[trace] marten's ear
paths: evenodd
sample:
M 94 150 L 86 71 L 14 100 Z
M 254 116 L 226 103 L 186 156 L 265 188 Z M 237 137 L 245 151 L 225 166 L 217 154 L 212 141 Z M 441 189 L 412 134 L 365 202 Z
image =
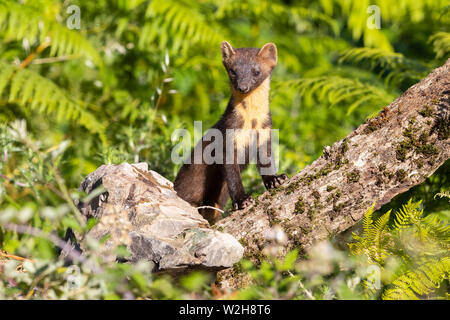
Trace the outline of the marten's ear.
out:
M 266 43 L 260 50 L 257 55 L 261 58 L 267 63 L 268 63 L 270 67 L 274 68 L 276 66 L 277 62 L 277 49 L 274 43 Z
M 227 41 L 223 41 L 221 44 L 221 48 L 222 58 L 224 64 L 227 64 L 235 53 L 234 49 L 233 48 Z

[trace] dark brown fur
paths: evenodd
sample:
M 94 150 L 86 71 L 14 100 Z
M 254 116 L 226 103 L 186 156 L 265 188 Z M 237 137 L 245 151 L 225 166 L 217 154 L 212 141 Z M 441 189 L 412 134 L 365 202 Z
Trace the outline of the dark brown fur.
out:
M 229 75 L 232 92 L 232 96 L 224 113 L 217 123 L 212 128 L 220 130 L 226 142 L 226 129 L 258 129 L 258 148 L 260 148 L 259 141 L 266 142 L 271 139 L 271 135 L 262 129 L 272 129 L 272 123 L 268 100 L 271 73 L 276 65 L 277 55 L 275 44 L 270 43 L 260 48 L 232 48 L 230 44 L 224 41 L 221 47 L 223 63 Z M 194 206 L 211 206 L 220 209 L 224 208 L 230 195 L 234 209 L 241 209 L 252 204 L 254 199 L 245 193 L 241 178 L 241 173 L 250 161 L 248 153 L 248 138 L 244 135 L 239 134 L 234 137 L 235 145 L 234 164 L 206 164 L 204 160 L 199 164 L 193 164 L 194 156 L 191 152 L 191 164 L 183 164 L 174 182 L 174 187 L 179 196 Z M 266 189 L 274 188 L 285 181 L 286 175 L 278 175 L 261 175 Z M 211 224 L 222 217 L 216 210 L 206 209 L 199 211 Z M 237 164 L 237 148 L 245 149 L 246 160 L 244 164 Z M 204 149 L 211 141 L 202 141 L 195 147 Z M 258 169 L 270 167 L 271 163 L 264 165 L 256 159 Z M 269 142 L 267 152 L 271 153 Z M 224 149 L 224 159 L 227 153 Z

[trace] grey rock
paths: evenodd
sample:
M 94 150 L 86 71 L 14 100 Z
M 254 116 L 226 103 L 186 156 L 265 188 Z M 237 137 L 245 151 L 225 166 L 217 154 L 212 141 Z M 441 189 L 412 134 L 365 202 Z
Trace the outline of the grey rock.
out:
M 199 214 L 197 210 L 178 196 L 174 190 L 171 182 L 156 172 L 149 170 L 146 163 L 129 164 L 125 163 L 118 165 L 103 165 L 86 177 L 79 188 L 93 196 L 87 203 L 79 202 L 75 204 L 85 218 L 94 217 L 99 221 L 88 233 L 86 239 L 91 238 L 99 240 L 107 236 L 107 240 L 102 244 L 100 251 L 103 259 L 111 261 L 116 260 L 116 248 L 120 245 L 125 245 L 130 253 L 129 261 L 133 263 L 143 260 L 151 262 L 154 267 L 154 271 L 181 271 L 195 268 L 217 270 L 230 267 L 241 259 L 244 251 L 243 247 L 234 237 L 229 234 L 210 229 L 207 221 Z M 87 244 L 82 241 L 80 245 L 82 249 L 86 249 Z

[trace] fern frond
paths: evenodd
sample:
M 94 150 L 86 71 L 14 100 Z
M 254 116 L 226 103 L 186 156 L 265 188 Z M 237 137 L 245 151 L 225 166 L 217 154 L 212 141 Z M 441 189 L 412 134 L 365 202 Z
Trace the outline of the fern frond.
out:
M 151 18 L 150 22 L 146 23 L 140 32 L 139 47 L 143 49 L 153 42 L 158 43 L 159 49 L 165 49 L 170 44 L 174 51 L 181 49 L 186 51 L 189 46 L 200 44 L 205 44 L 218 43 L 224 39 L 217 26 L 216 28 L 200 14 L 194 4 L 181 1 L 169 0 L 152 0 L 146 10 L 146 17 Z
M 367 0 L 329 0 L 320 2 L 325 12 L 332 14 L 333 10 L 337 9 L 340 10 L 346 19 L 347 25 L 350 30 L 354 40 L 358 40 L 362 37 L 365 47 L 374 47 L 389 51 L 393 51 L 393 48 L 385 34 L 381 30 L 374 28 L 367 28 L 367 21 L 369 16 L 367 12 L 368 7 L 374 3 Z M 382 7 L 380 12 L 383 12 L 383 22 L 385 15 Z M 386 11 L 390 11 L 392 9 L 387 7 Z
M 352 113 L 355 109 L 364 104 L 369 104 L 377 107 L 390 104 L 394 99 L 394 96 L 382 88 L 362 82 L 356 79 L 351 79 L 339 76 L 323 76 L 294 80 L 289 80 L 276 83 L 281 87 L 285 86 L 290 87 L 296 87 L 300 89 L 300 93 L 303 97 L 311 99 L 315 97 L 320 101 L 326 100 L 330 103 L 330 107 L 339 104 L 346 103 L 350 104 L 347 109 L 348 114 Z
M 440 219 L 438 215 L 434 214 L 430 214 L 421 220 L 421 222 L 426 228 L 429 232 L 429 236 L 437 243 L 442 242 L 446 249 L 450 250 L 450 224 L 446 221 Z
M 433 48 L 436 54 L 436 58 L 446 58 L 450 57 L 450 33 L 446 32 L 438 32 L 431 36 L 429 40 L 433 45 Z
M 373 211 L 375 204 L 374 202 L 371 207 L 368 209 L 364 215 L 363 222 L 363 237 L 367 239 L 370 239 L 372 234 L 372 230 L 373 216 Z
M 58 121 L 64 120 L 68 120 L 80 123 L 90 131 L 99 134 L 100 138 L 105 142 L 105 128 L 88 109 L 87 105 L 80 101 L 75 101 L 69 97 L 65 92 L 50 80 L 28 69 L 21 69 L 0 60 L 0 100 L 3 96 L 5 101 L 11 103 L 15 103 L 29 107 L 41 113 L 54 114 Z
M 413 265 L 419 260 L 425 261 L 430 257 L 446 255 L 450 249 L 450 228 L 449 223 L 439 218 L 435 213 L 424 217 L 423 212 L 420 208 L 421 202 L 412 202 L 411 200 L 397 212 L 391 231 L 394 233 L 400 247 L 407 252 L 410 257 L 410 261 Z
M 406 228 L 412 225 L 412 224 L 416 224 L 420 223 L 420 220 L 423 214 L 423 209 L 421 210 L 417 209 L 420 207 L 422 201 L 414 202 L 410 199 L 407 204 L 403 205 L 401 209 L 399 209 L 395 216 L 394 225 L 393 229 L 397 229 L 398 230 Z
M 373 238 L 377 241 L 377 245 L 380 246 L 383 244 L 383 230 L 384 232 L 387 228 L 388 224 L 390 218 L 391 210 L 390 210 L 384 214 L 376 220 L 374 221 L 373 228 Z
M 434 197 L 434 198 L 438 197 L 443 198 L 448 198 L 450 203 L 450 192 L 448 191 L 442 191 L 444 192 L 437 193 Z
M 392 282 L 391 286 L 382 293 L 382 298 L 386 300 L 392 300 L 419 299 L 421 296 L 428 295 L 433 292 L 439 287 L 443 280 L 449 278 L 450 268 L 450 257 L 443 257 L 442 259 L 429 261 L 417 268 L 402 275 Z
M 403 20 L 410 21 L 414 23 L 427 23 L 426 19 L 430 19 L 430 21 L 438 21 L 440 17 L 440 12 L 445 5 L 445 1 L 433 0 L 418 0 L 414 1 L 408 0 L 397 0 L 393 6 L 391 1 L 373 0 L 322 0 L 320 2 L 323 9 L 327 14 L 331 15 L 335 9 L 339 11 L 346 17 L 346 22 L 352 34 L 354 40 L 363 39 L 364 46 L 371 47 L 393 52 L 393 48 L 388 38 L 381 28 L 386 28 L 386 24 L 393 22 L 398 23 Z M 381 14 L 382 24 L 380 29 L 374 28 L 368 28 L 367 24 L 369 16 L 377 13 L 367 9 L 374 4 L 379 9 L 378 13 Z M 431 16 L 424 14 L 428 12 Z
M 98 52 L 78 31 L 70 29 L 56 21 L 55 17 L 51 17 L 38 13 L 35 8 L 26 4 L 20 4 L 15 1 L 5 0 L 0 0 L 0 35 L 7 41 L 21 41 L 26 38 L 31 44 L 37 41 L 40 43 L 50 41 L 50 55 L 54 56 L 73 55 L 83 57 L 91 60 L 97 65 L 101 64 L 101 59 Z
M 257 2 L 246 0 L 225 0 L 218 3 L 214 0 L 214 4 L 218 6 L 216 14 L 217 18 L 222 19 L 227 19 L 245 15 L 246 17 L 250 17 L 256 20 L 261 19 L 266 19 L 268 15 L 273 15 L 279 19 L 280 23 L 284 22 L 295 27 L 298 26 L 304 29 L 305 27 L 305 22 L 316 22 L 321 25 L 324 24 L 331 30 L 334 35 L 338 34 L 340 30 L 339 23 L 331 16 L 316 9 L 293 5 L 289 6 L 271 1 L 262 0 Z
M 399 53 L 387 51 L 377 48 L 352 48 L 341 53 L 341 56 L 339 60 L 340 63 L 350 63 L 356 65 L 369 66 L 370 70 L 381 69 L 379 75 L 385 77 L 385 81 L 388 83 L 399 83 L 404 80 L 418 81 L 426 76 L 430 72 L 430 68 L 419 62 L 405 57 Z
M 391 211 L 387 212 L 377 219 L 373 221 L 373 210 L 375 203 L 366 212 L 363 219 L 363 233 L 362 238 L 353 233 L 353 238 L 357 242 L 349 243 L 349 247 L 352 254 L 357 255 L 365 254 L 370 261 L 382 264 L 388 255 L 388 246 L 391 240 L 386 231 L 390 216 Z

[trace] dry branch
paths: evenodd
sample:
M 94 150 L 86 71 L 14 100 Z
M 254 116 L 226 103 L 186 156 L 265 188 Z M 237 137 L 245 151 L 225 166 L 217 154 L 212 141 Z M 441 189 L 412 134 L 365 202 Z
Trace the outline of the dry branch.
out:
M 381 111 L 377 117 L 368 120 L 345 138 L 324 149 L 323 155 L 275 191 L 262 194 L 254 207 L 235 212 L 218 223 L 216 227 L 235 236 L 245 247 L 245 256 L 255 260 L 260 259 L 262 248 L 270 242 L 269 230 L 275 225 L 280 225 L 288 237 L 287 244 L 282 251 L 281 256 L 294 247 L 307 250 L 314 242 L 329 238 L 350 227 L 363 217 L 366 210 L 375 202 L 375 210 L 387 203 L 395 196 L 421 183 L 445 162 L 450 156 L 449 121 L 450 91 L 450 58 L 444 65 L 436 69 L 424 79 L 410 88 L 392 103 Z M 242 279 L 230 268 L 219 273 L 219 281 L 222 287 L 234 287 L 242 285 Z

